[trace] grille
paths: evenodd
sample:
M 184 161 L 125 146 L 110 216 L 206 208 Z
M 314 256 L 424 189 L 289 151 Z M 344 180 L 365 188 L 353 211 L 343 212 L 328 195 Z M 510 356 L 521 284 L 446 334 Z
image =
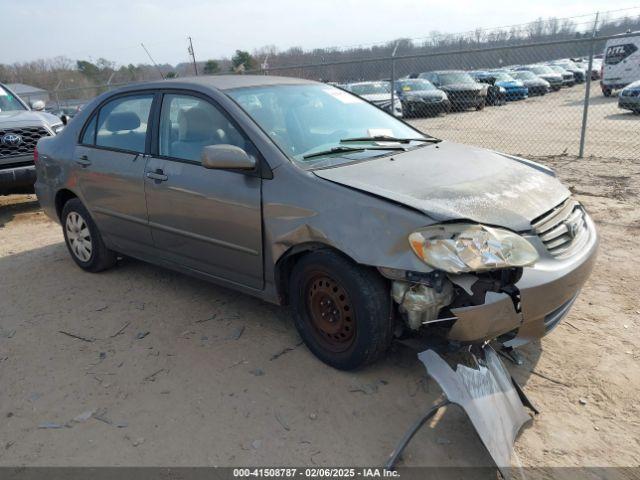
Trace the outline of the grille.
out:
M 569 199 L 550 211 L 535 219 L 532 223 L 533 230 L 539 237 L 551 255 L 555 257 L 564 258 L 570 256 L 586 244 L 589 238 L 589 233 L 586 222 L 585 213 L 581 205 L 573 199 Z
M 49 133 L 44 127 L 24 127 L 26 128 L 4 129 L 0 129 L 0 158 L 4 158 L 16 156 L 28 155 L 32 154 L 36 146 L 37 142 L 41 137 L 50 135 Z M 17 144 L 12 144 L 4 138 L 8 135 L 18 135 L 22 140 Z

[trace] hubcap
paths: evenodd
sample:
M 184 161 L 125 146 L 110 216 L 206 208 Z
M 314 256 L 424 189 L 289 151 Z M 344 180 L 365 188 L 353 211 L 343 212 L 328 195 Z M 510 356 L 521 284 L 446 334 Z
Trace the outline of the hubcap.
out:
M 76 212 L 71 212 L 67 217 L 65 226 L 70 249 L 77 258 L 83 262 L 86 262 L 90 259 L 92 251 L 92 241 L 88 227 L 82 216 Z
M 323 274 L 319 274 L 312 277 L 307 284 L 306 295 L 309 315 L 316 338 L 328 349 L 334 351 L 343 351 L 350 347 L 355 338 L 356 326 L 354 312 L 346 291 L 333 279 Z

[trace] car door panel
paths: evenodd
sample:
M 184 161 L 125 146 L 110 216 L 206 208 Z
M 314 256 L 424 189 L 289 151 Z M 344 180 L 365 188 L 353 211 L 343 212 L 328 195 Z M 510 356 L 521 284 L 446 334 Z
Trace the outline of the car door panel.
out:
M 167 176 L 165 180 L 146 177 L 146 194 L 149 219 L 155 246 L 169 260 L 229 281 L 256 288 L 262 288 L 261 182 L 261 178 L 222 170 L 207 170 L 202 166 L 151 157 L 147 164 L 146 173 Z
M 120 245 L 128 239 L 134 239 L 141 244 L 152 245 L 151 233 L 149 228 L 144 193 L 144 170 L 146 159 L 143 155 L 105 150 L 78 145 L 76 149 L 76 158 L 81 161 L 89 161 L 88 165 L 78 167 L 78 183 L 83 198 L 102 234 Z

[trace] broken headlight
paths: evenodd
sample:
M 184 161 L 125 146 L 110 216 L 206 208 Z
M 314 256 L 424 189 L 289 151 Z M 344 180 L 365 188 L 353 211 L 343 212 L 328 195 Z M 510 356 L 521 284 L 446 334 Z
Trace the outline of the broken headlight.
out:
M 415 254 L 429 266 L 451 273 L 475 272 L 513 267 L 521 267 L 533 264 L 538 258 L 538 253 L 528 241 L 518 234 L 502 229 L 489 227 L 477 224 L 450 224 L 428 227 L 412 233 L 409 237 L 410 244 Z

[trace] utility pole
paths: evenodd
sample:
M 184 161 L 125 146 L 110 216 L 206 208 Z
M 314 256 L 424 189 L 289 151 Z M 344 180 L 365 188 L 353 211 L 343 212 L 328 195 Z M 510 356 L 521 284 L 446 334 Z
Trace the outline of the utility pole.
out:
M 192 42 L 192 38 L 189 36 L 188 38 L 189 42 L 188 53 L 191 55 L 194 68 L 195 75 L 198 76 L 197 64 L 196 63 L 195 55 Z
M 391 57 L 391 77 L 390 81 L 391 87 L 391 102 L 390 111 L 391 115 L 395 116 L 394 103 L 395 105 L 395 75 L 396 77 L 395 68 L 395 57 L 400 43 L 401 42 L 397 41 L 394 47 Z
M 592 40 L 590 44 L 590 52 L 588 66 L 588 70 L 586 73 L 586 78 L 585 95 L 583 109 L 583 115 L 581 129 L 579 149 L 578 157 L 583 159 L 585 146 L 588 114 L 590 98 L 591 80 L 594 52 L 595 40 L 597 33 L 597 27 L 599 16 L 599 12 L 597 12 L 594 23 L 592 34 Z
M 163 80 L 165 79 L 163 74 L 161 70 L 152 57 L 150 53 L 144 45 L 145 44 L 141 43 L 142 48 L 144 49 L 151 61 L 158 71 L 160 75 Z M 110 84 L 111 78 L 110 78 L 108 83 Z

